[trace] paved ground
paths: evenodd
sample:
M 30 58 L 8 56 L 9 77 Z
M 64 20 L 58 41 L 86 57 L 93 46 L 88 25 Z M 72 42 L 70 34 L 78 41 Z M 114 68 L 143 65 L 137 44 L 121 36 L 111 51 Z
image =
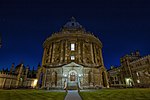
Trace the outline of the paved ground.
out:
M 68 90 L 68 92 L 65 98 L 65 100 L 82 100 L 80 96 L 81 95 L 79 95 L 77 90 Z

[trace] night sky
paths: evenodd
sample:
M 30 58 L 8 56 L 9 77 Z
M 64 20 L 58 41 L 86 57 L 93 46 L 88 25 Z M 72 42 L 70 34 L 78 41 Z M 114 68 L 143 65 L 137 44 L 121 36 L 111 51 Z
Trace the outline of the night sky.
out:
M 120 59 L 123 55 L 128 54 L 132 51 L 139 50 L 142 56 L 150 54 L 150 20 L 150 1 L 148 0 L 144 1 L 144 0 L 99 0 L 95 1 L 95 0 L 88 1 L 88 0 L 82 1 L 84 0 L 40 0 L 0 0 L 0 32 L 2 35 L 2 42 L 3 46 L 0 49 L 0 69 L 10 67 L 13 62 L 16 66 L 22 62 L 26 65 L 37 67 L 38 63 L 42 62 L 43 49 L 42 45 L 45 39 L 53 33 L 59 31 L 62 26 L 73 16 L 74 16 L 79 23 L 88 31 L 92 32 L 102 41 L 103 45 L 103 53 L 104 63 L 107 69 L 109 69 L 111 65 L 120 65 Z

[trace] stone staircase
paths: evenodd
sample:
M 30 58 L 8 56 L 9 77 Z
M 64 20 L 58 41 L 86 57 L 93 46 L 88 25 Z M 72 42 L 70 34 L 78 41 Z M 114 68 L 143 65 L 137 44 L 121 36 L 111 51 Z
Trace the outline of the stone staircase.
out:
M 69 90 L 78 90 L 78 84 L 76 83 L 68 83 L 67 88 Z

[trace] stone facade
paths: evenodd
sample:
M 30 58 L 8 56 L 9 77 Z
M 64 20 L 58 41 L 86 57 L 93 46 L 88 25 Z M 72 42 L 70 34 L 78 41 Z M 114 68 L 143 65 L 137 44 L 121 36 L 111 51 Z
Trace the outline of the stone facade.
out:
M 108 71 L 109 76 L 109 80 L 110 86 L 126 86 L 133 87 L 131 86 L 140 87 L 150 87 L 150 55 L 142 57 L 141 57 L 139 52 L 138 51 L 136 52 L 129 54 L 131 55 L 126 55 L 120 59 L 121 63 L 121 65 L 120 66 L 116 68 L 112 68 L 112 69 Z
M 77 87 L 81 89 L 85 88 L 106 87 L 108 87 L 107 74 L 106 70 L 104 66 L 102 54 L 102 45 L 101 41 L 92 34 L 93 33 L 86 32 L 84 28 L 73 18 L 71 18 L 71 21 L 67 22 L 62 28 L 59 32 L 54 33 L 54 34 L 46 39 L 43 45 L 44 50 L 42 62 L 42 66 L 38 71 L 38 88 L 63 88 L 61 89 L 69 88 L 72 86 Z
M 10 88 L 35 88 L 35 87 L 37 83 L 37 79 L 35 78 L 28 77 L 29 73 L 29 71 L 28 67 L 25 68 L 23 64 L 19 64 L 18 66 L 14 67 L 14 64 L 13 64 L 9 72 L 8 70 L 7 72 L 5 71 L 0 72 L 0 88 L 4 88 L 2 89 L 7 88 L 7 89 Z

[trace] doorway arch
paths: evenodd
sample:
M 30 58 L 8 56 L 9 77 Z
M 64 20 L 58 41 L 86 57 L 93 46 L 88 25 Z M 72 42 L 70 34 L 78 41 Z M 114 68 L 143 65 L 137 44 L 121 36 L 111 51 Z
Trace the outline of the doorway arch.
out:
M 70 79 L 67 79 L 71 82 L 77 82 L 78 80 L 77 75 L 78 77 L 78 73 L 74 70 L 70 70 L 72 71 L 69 71 L 69 74 L 68 78 Z

